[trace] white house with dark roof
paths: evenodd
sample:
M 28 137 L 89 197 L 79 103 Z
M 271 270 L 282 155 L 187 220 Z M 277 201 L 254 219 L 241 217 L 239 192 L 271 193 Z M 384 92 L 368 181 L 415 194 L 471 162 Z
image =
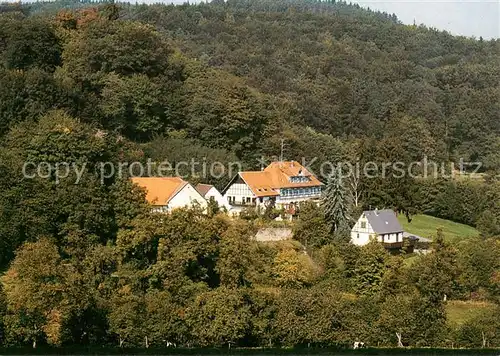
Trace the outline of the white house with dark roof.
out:
M 370 239 L 375 239 L 378 241 L 384 243 L 385 248 L 401 248 L 403 245 L 403 228 L 399 222 L 394 211 L 386 209 L 387 210 L 382 210 L 364 211 L 354 226 L 351 231 L 351 243 L 358 245 L 365 245 L 370 242 Z

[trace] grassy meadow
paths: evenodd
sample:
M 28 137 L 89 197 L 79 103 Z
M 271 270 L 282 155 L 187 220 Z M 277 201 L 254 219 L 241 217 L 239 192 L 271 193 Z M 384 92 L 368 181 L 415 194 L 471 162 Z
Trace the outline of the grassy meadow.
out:
M 401 223 L 405 231 L 422 237 L 431 238 L 435 235 L 438 228 L 442 228 L 445 238 L 451 241 L 454 240 L 459 240 L 464 238 L 478 236 L 479 234 L 478 230 L 470 226 L 443 219 L 421 214 L 413 216 L 412 221 L 409 223 L 404 215 L 400 214 L 398 217 L 399 222 Z

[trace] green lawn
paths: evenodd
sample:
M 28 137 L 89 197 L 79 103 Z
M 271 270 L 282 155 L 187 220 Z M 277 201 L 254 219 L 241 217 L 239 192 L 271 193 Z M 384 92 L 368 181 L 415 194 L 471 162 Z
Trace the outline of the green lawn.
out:
M 494 304 L 486 302 L 464 301 L 449 301 L 446 305 L 446 311 L 448 322 L 451 326 L 459 326 L 466 322 L 475 318 L 494 309 Z
M 462 239 L 463 238 L 478 236 L 479 232 L 473 227 L 443 219 L 433 217 L 425 215 L 414 215 L 410 224 L 404 215 L 400 214 L 398 218 L 405 231 L 422 237 L 429 238 L 435 236 L 437 228 L 442 228 L 445 236 L 448 240 Z

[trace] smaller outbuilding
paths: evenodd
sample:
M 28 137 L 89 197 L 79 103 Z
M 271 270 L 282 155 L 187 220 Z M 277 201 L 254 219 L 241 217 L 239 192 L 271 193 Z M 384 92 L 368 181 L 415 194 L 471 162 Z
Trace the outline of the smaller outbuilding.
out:
M 229 210 L 229 205 L 220 192 L 212 185 L 199 183 L 201 184 L 196 185 L 196 189 L 201 196 L 203 196 L 208 202 L 210 199 L 214 199 L 218 204 L 220 208 L 225 207 Z

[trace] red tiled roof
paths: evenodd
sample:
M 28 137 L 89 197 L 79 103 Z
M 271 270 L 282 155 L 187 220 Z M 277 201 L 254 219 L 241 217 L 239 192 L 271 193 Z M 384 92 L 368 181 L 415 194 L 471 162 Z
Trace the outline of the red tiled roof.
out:
M 201 184 L 196 185 L 195 189 L 196 189 L 204 198 L 208 191 L 215 186 L 207 184 L 203 184 L 199 183 Z
M 276 196 L 280 194 L 276 191 L 275 192 L 272 182 L 272 178 L 270 172 L 260 171 L 248 171 L 246 172 L 240 172 L 239 175 L 252 191 L 256 196 L 262 197 L 271 196 Z
M 280 194 L 277 191 L 278 189 L 287 188 L 317 187 L 323 185 L 320 181 L 298 162 L 292 161 L 285 161 L 281 162 L 274 162 L 272 163 L 262 171 L 254 171 L 240 172 L 239 175 L 256 196 L 262 197 L 269 196 L 276 196 Z M 309 181 L 305 182 L 293 183 L 290 181 L 290 177 L 296 177 L 299 176 L 304 176 L 309 178 Z
M 164 206 L 186 185 L 188 184 L 187 182 L 178 177 L 133 177 L 131 181 L 146 190 L 146 200 L 153 205 Z

